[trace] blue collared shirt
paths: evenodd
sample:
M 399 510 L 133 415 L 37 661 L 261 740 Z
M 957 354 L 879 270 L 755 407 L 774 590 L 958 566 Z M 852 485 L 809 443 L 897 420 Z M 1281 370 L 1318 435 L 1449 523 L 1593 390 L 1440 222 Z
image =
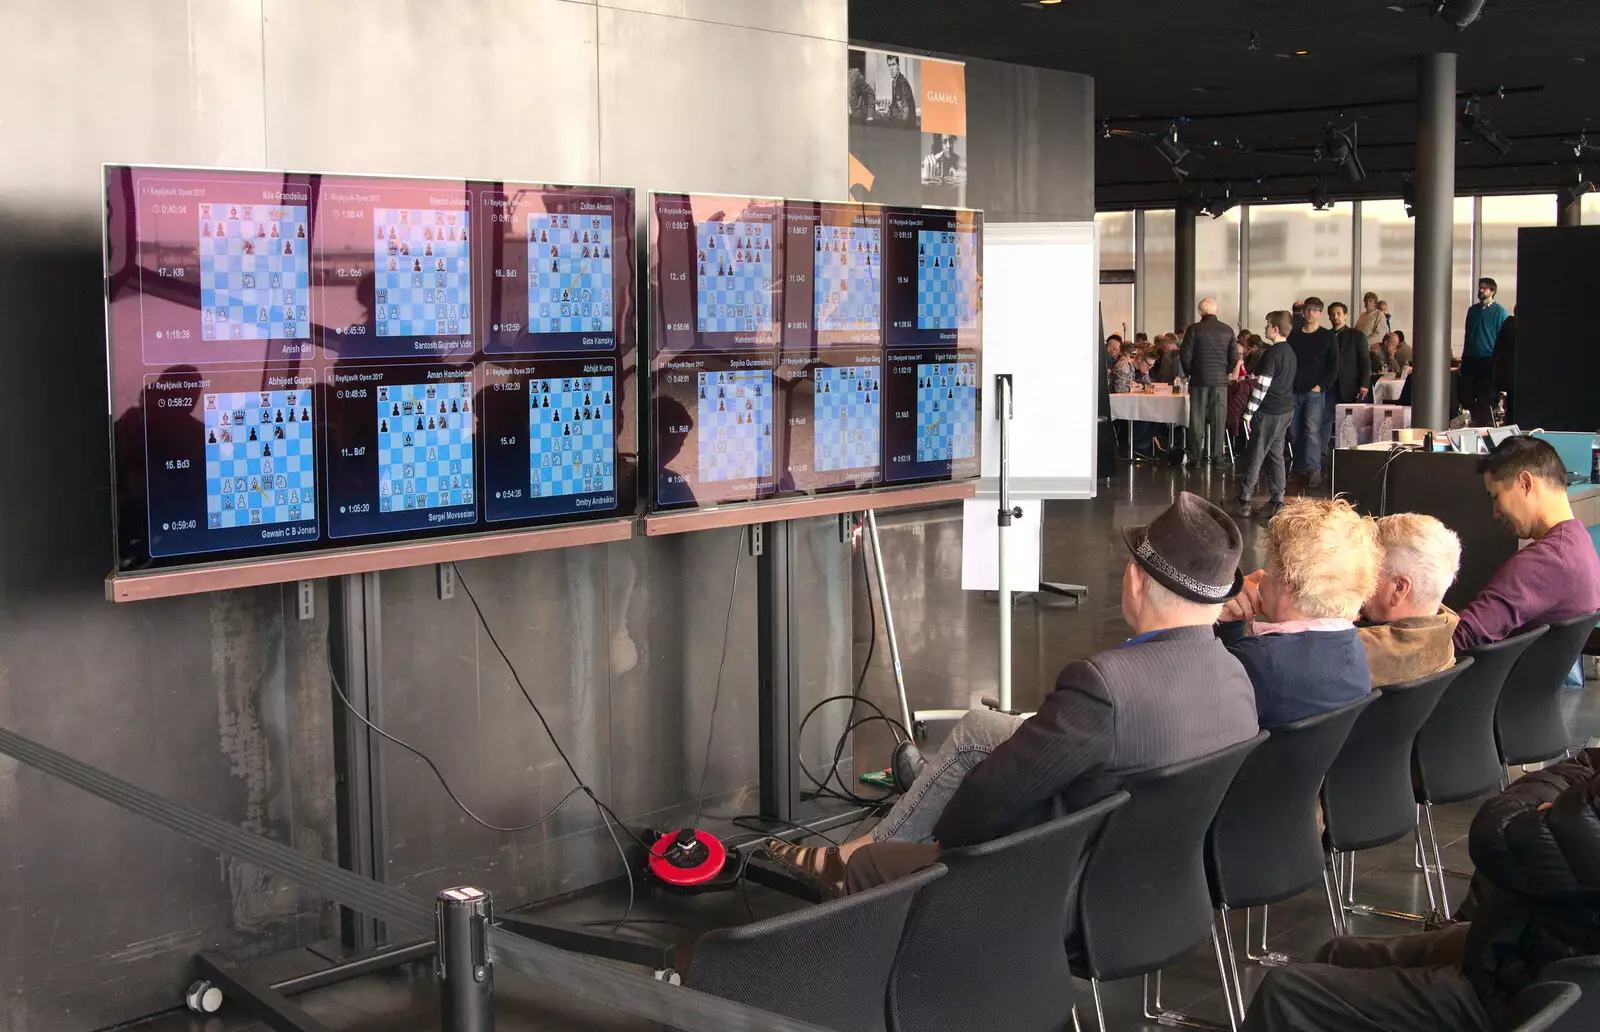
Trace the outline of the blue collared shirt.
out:
M 1144 643 L 1151 640 L 1158 635 L 1164 633 L 1167 629 L 1158 629 L 1152 631 L 1146 632 L 1129 639 L 1116 647 L 1119 648 L 1131 646 Z

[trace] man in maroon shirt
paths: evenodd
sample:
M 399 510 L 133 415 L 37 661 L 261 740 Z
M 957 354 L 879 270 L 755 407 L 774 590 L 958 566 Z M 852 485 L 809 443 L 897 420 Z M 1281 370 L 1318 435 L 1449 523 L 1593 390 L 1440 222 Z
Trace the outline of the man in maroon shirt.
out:
M 1452 644 L 1459 651 L 1504 639 L 1532 625 L 1560 622 L 1600 609 L 1600 558 L 1586 528 L 1574 516 L 1566 489 L 1565 467 L 1555 449 L 1545 441 L 1529 436 L 1509 437 L 1478 463 L 1497 518 L 1519 538 L 1533 542 L 1509 558 L 1496 572 L 1486 587 L 1462 609 Z

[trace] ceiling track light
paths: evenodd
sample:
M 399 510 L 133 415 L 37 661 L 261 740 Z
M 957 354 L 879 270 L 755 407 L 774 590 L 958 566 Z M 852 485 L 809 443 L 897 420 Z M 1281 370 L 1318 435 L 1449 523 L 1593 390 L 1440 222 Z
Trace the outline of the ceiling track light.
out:
M 1191 156 L 1192 151 L 1178 139 L 1176 122 L 1164 133 L 1151 135 L 1150 139 L 1159 154 L 1167 161 L 1175 175 L 1181 179 L 1187 177 L 1189 171 L 1181 167 L 1183 162 Z
M 1402 181 L 1401 190 L 1402 198 L 1408 218 L 1414 218 L 1416 214 L 1417 200 L 1416 186 L 1413 180 L 1408 177 Z
M 1599 188 L 1596 183 L 1585 179 L 1581 168 L 1577 172 L 1577 182 L 1563 189 L 1564 198 L 1571 204 L 1578 204 L 1586 194 L 1596 192 Z
M 1358 154 L 1356 141 L 1357 125 L 1353 123 L 1346 129 L 1336 129 L 1331 121 L 1326 128 L 1324 139 L 1319 148 L 1321 157 L 1332 162 L 1337 170 L 1352 185 L 1360 184 L 1368 176 Z
M 1483 111 L 1479 97 L 1474 96 L 1467 99 L 1458 118 L 1458 126 L 1471 139 L 1484 144 L 1502 159 L 1512 148 L 1512 141 L 1491 124 L 1487 113 Z
M 1308 198 L 1314 210 L 1323 211 L 1332 209 L 1335 204 L 1322 182 L 1318 181 L 1309 192 Z

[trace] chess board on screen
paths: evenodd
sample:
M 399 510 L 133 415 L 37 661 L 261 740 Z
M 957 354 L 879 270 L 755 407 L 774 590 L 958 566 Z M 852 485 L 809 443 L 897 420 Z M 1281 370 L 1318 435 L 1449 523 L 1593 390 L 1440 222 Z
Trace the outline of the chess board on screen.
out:
M 974 211 L 721 195 L 652 193 L 651 197 L 649 423 L 654 455 L 649 499 L 656 510 L 674 510 L 977 477 L 981 452 L 982 214 Z
M 637 506 L 637 338 L 633 191 L 628 188 L 283 171 L 106 165 L 105 287 L 116 524 L 115 576 L 208 564 L 265 561 L 302 553 L 634 517 Z M 747 258 L 770 239 L 738 249 Z

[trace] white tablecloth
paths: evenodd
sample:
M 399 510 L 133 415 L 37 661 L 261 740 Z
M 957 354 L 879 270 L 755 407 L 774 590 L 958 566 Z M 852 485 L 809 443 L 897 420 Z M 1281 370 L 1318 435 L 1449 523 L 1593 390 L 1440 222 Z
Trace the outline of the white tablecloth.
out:
M 1386 377 L 1378 380 L 1374 386 L 1373 395 L 1375 403 L 1382 404 L 1393 404 L 1397 402 L 1405 381 L 1400 378 L 1390 378 Z
M 1172 395 L 1169 388 L 1166 392 L 1154 394 L 1134 393 L 1109 395 L 1109 410 L 1112 419 L 1155 422 L 1168 424 L 1187 425 L 1189 421 L 1189 398 L 1185 395 Z

